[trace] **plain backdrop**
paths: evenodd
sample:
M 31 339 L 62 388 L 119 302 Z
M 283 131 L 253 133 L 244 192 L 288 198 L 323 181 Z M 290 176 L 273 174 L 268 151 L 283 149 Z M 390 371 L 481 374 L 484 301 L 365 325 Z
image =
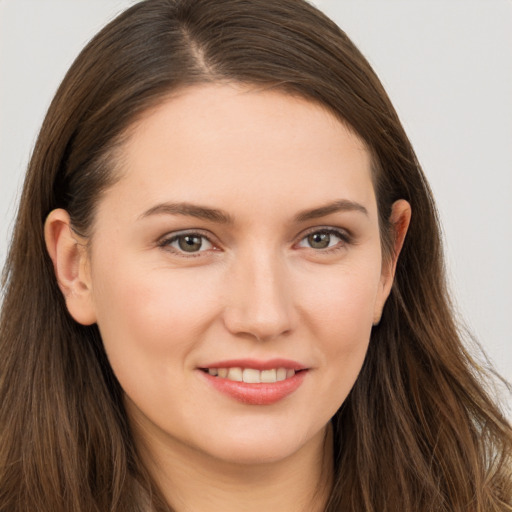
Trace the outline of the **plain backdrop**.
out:
M 496 367 L 508 380 L 512 380 L 512 335 L 508 324 L 512 314 L 512 1 L 503 0 L 316 0 L 316 4 L 341 26 L 365 54 L 382 80 L 402 120 L 434 191 L 443 225 L 450 283 L 461 316 L 483 346 Z M 107 21 L 135 0 L 0 0 L 0 262 L 4 262 L 24 172 L 39 128 L 48 105 L 63 75 L 82 47 Z

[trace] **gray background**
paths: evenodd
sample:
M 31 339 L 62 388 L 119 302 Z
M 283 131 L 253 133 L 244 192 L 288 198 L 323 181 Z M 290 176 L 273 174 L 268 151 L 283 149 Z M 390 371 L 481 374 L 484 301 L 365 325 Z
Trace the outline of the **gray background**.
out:
M 316 0 L 316 4 L 335 20 L 357 44 L 375 68 L 395 105 L 433 188 L 444 229 L 448 274 L 460 315 L 479 340 L 498 369 L 508 380 L 512 380 L 512 337 L 508 322 L 512 315 L 512 69 L 512 1 L 505 0 Z M 135 2 L 124 0 L 0 0 L 0 262 L 4 261 L 24 171 L 45 111 L 64 73 L 84 44 L 114 15 Z

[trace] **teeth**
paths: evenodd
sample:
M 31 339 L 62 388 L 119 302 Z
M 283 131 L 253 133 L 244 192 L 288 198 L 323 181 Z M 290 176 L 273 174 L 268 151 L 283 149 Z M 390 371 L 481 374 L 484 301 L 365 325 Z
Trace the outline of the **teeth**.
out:
M 235 368 L 230 368 L 228 371 L 227 378 L 230 380 L 235 381 L 239 381 L 239 382 L 243 381 L 243 378 L 242 369 L 238 367 L 233 367 Z
M 260 375 L 260 371 L 253 369 L 244 369 L 243 372 L 243 381 L 247 383 L 259 383 L 261 382 Z
M 272 369 L 270 370 L 264 370 L 260 372 L 261 374 L 260 376 L 261 382 L 268 383 L 273 383 L 277 381 L 277 371 L 276 369 Z
M 276 380 L 279 381 L 285 380 L 287 375 L 287 370 L 284 368 L 278 368 L 276 374 Z
M 239 367 L 234 367 L 232 368 L 208 368 L 208 373 L 212 376 L 217 376 L 221 378 L 226 378 L 229 380 L 254 384 L 255 383 L 273 383 L 285 380 L 294 376 L 296 372 L 292 369 L 280 368 L 259 371 L 259 370 L 248 368 L 243 369 Z

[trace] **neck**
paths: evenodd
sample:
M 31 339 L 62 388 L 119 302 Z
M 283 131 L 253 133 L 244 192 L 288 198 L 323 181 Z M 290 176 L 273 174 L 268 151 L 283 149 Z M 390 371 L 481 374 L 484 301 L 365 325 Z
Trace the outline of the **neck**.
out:
M 148 439 L 147 432 L 136 434 L 136 443 L 145 465 L 167 501 L 176 512 L 204 512 L 213 510 L 254 512 L 264 510 L 278 510 L 282 512 L 323 512 L 332 484 L 332 434 L 330 426 L 319 433 L 295 453 L 285 459 L 270 463 L 248 464 L 240 464 L 216 459 L 168 439 Z

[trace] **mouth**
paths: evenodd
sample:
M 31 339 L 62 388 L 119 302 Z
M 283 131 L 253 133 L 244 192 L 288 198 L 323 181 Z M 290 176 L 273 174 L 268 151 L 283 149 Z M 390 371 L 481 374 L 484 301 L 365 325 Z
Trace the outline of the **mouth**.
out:
M 242 382 L 250 384 L 257 384 L 264 383 L 269 384 L 284 381 L 293 377 L 299 372 L 306 371 L 304 370 L 297 370 L 289 368 L 280 367 L 262 370 L 260 370 L 253 368 L 231 367 L 212 367 L 210 368 L 201 368 L 201 371 L 207 373 L 211 376 L 235 382 Z
M 279 402 L 299 389 L 310 369 L 298 363 L 283 359 L 277 359 L 262 361 L 247 359 L 242 359 L 213 363 L 207 366 L 198 368 L 199 374 L 204 376 L 205 381 L 216 390 L 232 399 L 247 405 L 270 405 Z

